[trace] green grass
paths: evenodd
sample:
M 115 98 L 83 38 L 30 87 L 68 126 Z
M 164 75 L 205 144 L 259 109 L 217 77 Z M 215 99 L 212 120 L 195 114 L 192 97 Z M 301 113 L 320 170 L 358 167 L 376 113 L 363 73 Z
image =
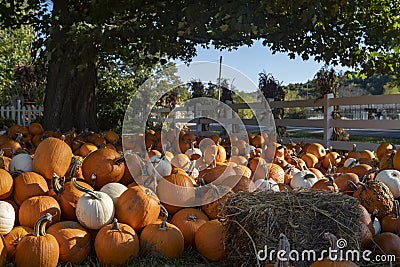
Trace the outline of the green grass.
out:
M 179 267 L 185 267 L 189 266 L 204 267 L 208 266 L 215 267 L 224 267 L 233 266 L 226 261 L 216 262 L 210 262 L 193 249 L 185 249 L 183 257 L 176 259 L 166 259 L 161 257 L 140 255 L 140 256 L 131 260 L 127 263 L 121 266 L 126 267 L 151 267 L 155 266 L 170 267 L 174 266 Z M 99 262 L 95 256 L 90 256 L 86 261 L 81 264 L 77 265 L 69 264 L 59 264 L 58 267 L 105 267 L 107 266 Z M 4 266 L 7 267 L 14 267 L 17 266 L 13 263 L 9 263 Z

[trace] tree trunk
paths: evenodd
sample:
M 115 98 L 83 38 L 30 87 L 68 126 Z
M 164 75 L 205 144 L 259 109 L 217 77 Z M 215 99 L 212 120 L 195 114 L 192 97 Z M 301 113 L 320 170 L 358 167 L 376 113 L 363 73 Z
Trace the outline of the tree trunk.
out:
M 47 49 L 49 51 L 55 50 L 59 58 L 52 58 L 48 66 L 47 83 L 44 105 L 44 110 L 43 125 L 46 130 L 53 130 L 68 131 L 74 127 L 78 131 L 86 129 L 97 131 L 96 118 L 96 112 L 95 91 L 97 84 L 97 69 L 95 52 L 94 47 L 85 46 L 86 54 L 90 54 L 93 56 L 83 57 L 76 54 L 76 45 L 72 41 L 68 41 L 68 31 L 71 26 L 66 18 L 62 26 L 54 25 Z M 66 2 L 62 0 L 53 0 L 53 12 L 54 16 L 69 17 L 69 9 Z
M 64 62 L 57 62 L 49 64 L 46 93 L 44 105 L 44 110 L 43 125 L 45 129 L 67 131 L 74 127 L 79 131 L 87 129 L 97 131 L 96 116 L 95 89 L 97 84 L 97 71 L 95 63 L 89 63 L 87 67 L 83 70 L 71 69 L 71 65 Z

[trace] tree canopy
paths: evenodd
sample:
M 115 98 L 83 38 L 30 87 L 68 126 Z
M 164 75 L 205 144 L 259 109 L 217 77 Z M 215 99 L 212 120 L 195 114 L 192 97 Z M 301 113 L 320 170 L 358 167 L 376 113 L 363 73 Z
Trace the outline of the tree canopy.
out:
M 43 48 L 49 61 L 64 65 L 49 65 L 49 72 L 57 82 L 48 78 L 47 95 L 53 90 L 55 95 L 47 96 L 53 107 L 58 95 L 69 90 L 77 90 L 70 87 L 68 80 L 75 79 L 73 83 L 87 91 L 93 91 L 97 80 L 83 80 L 90 76 L 96 75 L 96 63 L 101 55 L 111 55 L 122 60 L 133 58 L 146 64 L 165 63 L 168 58 L 179 58 L 189 61 L 196 53 L 196 45 L 200 44 L 206 47 L 211 45 L 223 49 L 233 49 L 243 45 L 252 45 L 255 40 L 260 40 L 274 52 L 286 52 L 290 58 L 297 56 L 306 59 L 312 57 L 332 65 L 339 64 L 357 69 L 368 75 L 377 73 L 396 74 L 400 71 L 400 5 L 397 0 L 363 1 L 332 0 L 254 1 L 243 0 L 227 1 L 181 1 L 81 0 L 55 0 L 51 2 L 43 0 L 16 0 L 0 4 L 1 15 L 0 26 L 9 27 L 24 24 L 33 24 L 41 33 L 37 34 L 38 46 Z M 54 119 L 62 120 L 63 116 L 57 116 L 61 112 L 68 112 L 71 118 L 80 111 L 61 107 L 72 103 L 56 103 L 62 106 L 57 110 L 50 110 Z M 70 125 L 54 125 L 55 121 L 48 120 L 49 127 L 70 127 Z M 78 128 L 88 125 L 92 127 L 91 121 L 82 121 Z M 92 109 L 94 105 L 81 101 L 85 108 Z M 80 97 L 87 101 L 93 96 L 89 93 Z M 52 13 L 50 14 L 46 4 L 52 4 Z M 87 112 L 85 116 L 93 116 L 94 112 Z M 48 103 L 44 111 L 51 109 Z

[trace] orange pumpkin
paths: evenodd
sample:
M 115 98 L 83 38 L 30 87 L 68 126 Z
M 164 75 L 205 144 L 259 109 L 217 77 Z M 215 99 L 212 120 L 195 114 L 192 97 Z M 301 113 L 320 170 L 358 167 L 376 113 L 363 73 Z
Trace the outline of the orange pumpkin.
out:
M 175 213 L 171 219 L 171 223 L 178 227 L 181 231 L 184 237 L 184 243 L 186 247 L 191 247 L 195 244 L 194 240 L 196 231 L 205 223 L 209 220 L 207 216 L 200 210 L 192 208 L 184 208 Z
M 200 254 L 206 258 L 211 261 L 219 261 L 225 258 L 225 250 L 224 241 L 226 233 L 226 229 L 224 225 L 218 220 L 212 220 L 203 224 L 196 232 L 195 236 L 195 240 L 196 248 Z
M 59 139 L 53 137 L 49 137 L 42 141 L 36 149 L 33 159 L 32 165 L 33 171 L 38 173 L 42 175 L 45 179 L 51 180 L 54 172 L 60 177 L 64 177 L 69 168 L 72 158 L 72 151 L 70 147 L 64 142 Z
M 125 192 L 121 194 L 115 206 L 116 210 L 116 218 L 121 222 L 130 225 L 133 229 L 137 231 L 143 229 L 147 225 L 152 223 L 156 221 L 160 213 L 160 204 L 159 200 L 157 196 L 154 192 L 149 189 L 142 186 L 127 187 L 129 188 Z M 134 213 L 129 211 L 135 211 Z
M 23 226 L 16 226 L 6 235 L 4 236 L 5 242 L 7 249 L 7 257 L 9 261 L 14 261 L 15 253 L 16 248 L 18 243 L 22 240 L 22 238 L 28 234 L 29 234 L 33 233 L 33 229 L 29 227 Z M 0 266 L 4 266 L 2 265 L 0 264 Z
M 32 235 L 28 234 L 19 242 L 16 248 L 15 259 L 16 265 L 22 267 L 42 267 L 40 266 L 56 267 L 58 263 L 59 255 L 59 246 L 55 237 L 50 234 L 46 234 L 45 228 L 47 223 L 52 220 L 52 215 L 50 213 L 46 213 L 39 218 L 35 224 L 34 228 L 34 232 Z
M 34 172 L 24 172 L 17 176 L 14 181 L 14 188 L 15 186 L 14 195 L 14 199 L 17 204 L 20 205 L 27 199 L 34 196 L 46 195 L 49 190 L 47 183 L 44 177 Z
M 123 265 L 131 259 L 137 257 L 139 253 L 139 238 L 134 229 L 127 224 L 122 223 L 118 223 L 117 219 L 114 219 L 113 223 L 103 226 L 97 234 L 95 240 L 94 245 L 96 253 L 98 259 L 102 264 L 116 266 Z
M 217 219 L 219 215 L 220 211 L 220 208 L 226 201 L 229 196 L 234 194 L 234 192 L 228 187 L 221 185 L 216 185 L 212 184 L 208 190 L 206 191 L 202 197 L 202 202 L 203 204 L 201 208 L 207 214 L 210 219 Z
M 146 226 L 142 231 L 140 237 L 140 247 L 144 253 L 156 256 L 162 256 L 169 259 L 174 258 L 178 258 L 182 256 L 184 251 L 184 238 L 182 233 L 179 228 L 167 222 L 166 223 L 166 217 L 162 220 L 160 220 Z
M 86 229 L 77 222 L 75 221 L 62 221 L 52 225 L 47 229 L 47 233 L 55 237 L 59 245 L 60 255 L 59 260 L 64 263 L 81 264 L 90 255 L 91 251 L 91 236 L 87 229 Z
M 82 164 L 82 174 L 86 181 L 90 184 L 94 184 L 94 188 L 98 189 L 108 183 L 114 182 L 118 182 L 122 177 L 124 173 L 125 169 L 125 163 L 123 162 L 123 158 L 119 153 L 112 149 L 106 148 L 101 148 L 89 154 L 84 160 Z
M 5 170 L 4 169 L 0 169 L 0 200 L 6 199 L 7 198 L 12 194 L 13 188 L 14 185 L 12 176 Z
M 19 212 L 19 220 L 21 225 L 26 226 L 33 228 L 35 224 L 40 217 L 47 213 L 52 214 L 52 219 L 50 225 L 60 221 L 61 213 L 60 207 L 57 201 L 53 197 L 47 196 L 35 196 L 27 199 L 21 204 Z

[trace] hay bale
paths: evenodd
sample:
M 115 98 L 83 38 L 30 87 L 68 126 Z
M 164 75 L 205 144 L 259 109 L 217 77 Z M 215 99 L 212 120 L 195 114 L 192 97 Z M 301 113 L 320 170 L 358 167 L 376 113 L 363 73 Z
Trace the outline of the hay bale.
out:
M 317 257 L 321 251 L 329 248 L 329 243 L 323 239 L 323 234 L 328 231 L 334 234 L 339 238 L 344 238 L 347 242 L 346 250 L 360 250 L 361 245 L 359 220 L 361 213 L 358 202 L 355 198 L 342 194 L 324 191 L 301 190 L 303 191 L 279 192 L 264 191 L 260 192 L 241 192 L 229 197 L 222 208 L 222 212 L 226 218 L 227 232 L 225 243 L 228 259 L 236 266 L 262 266 L 266 263 L 273 263 L 269 258 L 264 261 L 258 260 L 257 252 L 266 248 L 269 253 L 273 249 L 277 250 L 279 237 L 281 233 L 286 235 L 291 245 L 291 249 L 300 252 L 307 250 L 315 250 Z M 304 261 L 292 262 L 295 266 L 310 266 L 311 262 L 300 256 L 300 260 L 305 259 Z

